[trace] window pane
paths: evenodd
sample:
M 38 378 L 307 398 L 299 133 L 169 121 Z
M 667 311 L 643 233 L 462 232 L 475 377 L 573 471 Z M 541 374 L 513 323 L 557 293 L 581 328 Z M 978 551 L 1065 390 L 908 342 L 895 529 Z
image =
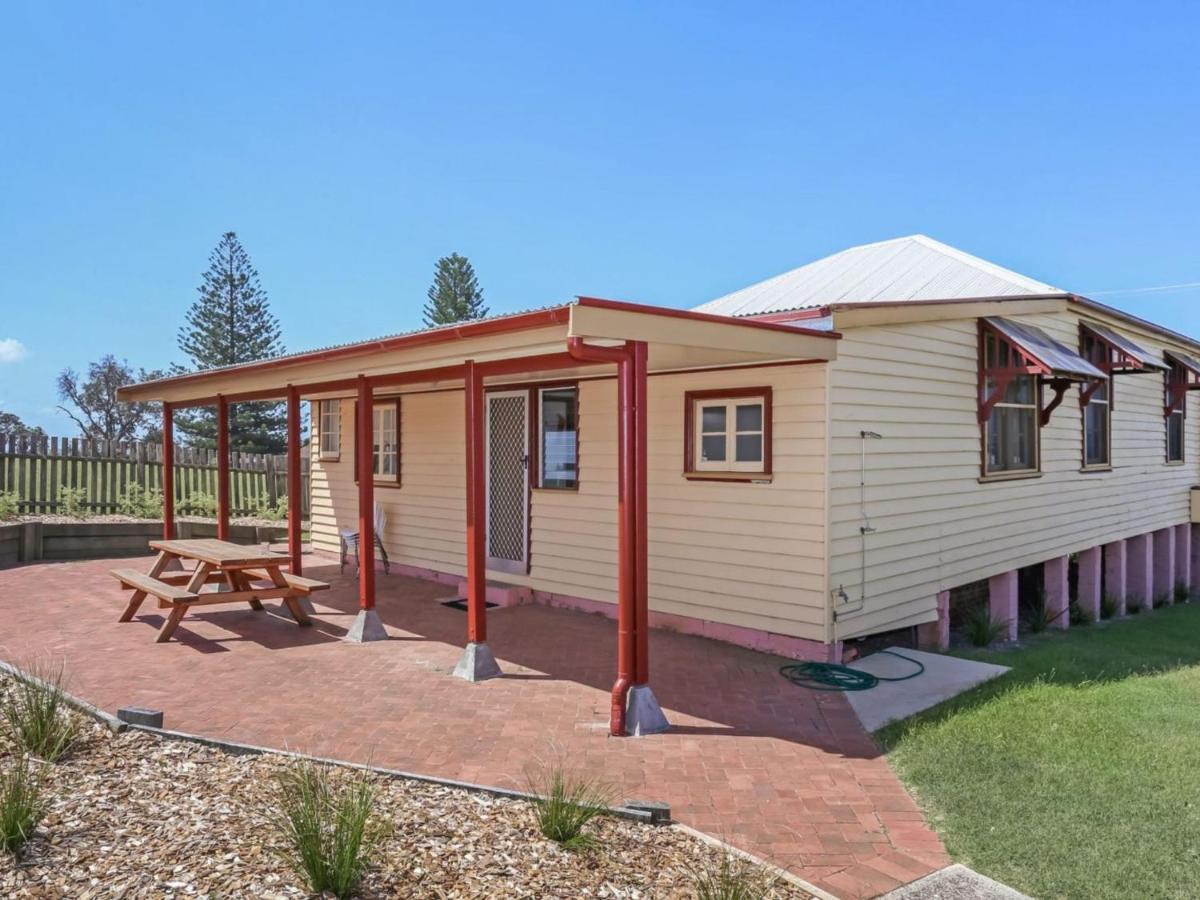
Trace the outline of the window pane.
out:
M 577 391 L 573 388 L 545 390 L 541 392 L 541 486 L 548 488 L 574 488 L 577 484 L 576 460 L 577 456 Z
M 1109 463 L 1108 444 L 1109 410 L 1107 404 L 1093 399 L 1085 408 L 1085 465 L 1102 465 Z
M 736 431 L 741 432 L 753 431 L 757 432 L 762 430 L 763 407 L 761 403 L 743 405 L 739 404 L 736 408 Z
M 736 439 L 736 462 L 761 462 L 763 458 L 762 451 L 762 434 L 737 434 Z
M 1174 461 L 1183 461 L 1183 415 L 1179 412 L 1172 412 L 1167 419 L 1167 460 Z
M 1029 408 L 998 407 L 993 407 L 988 424 L 988 472 L 994 472 L 1027 470 L 1036 468 L 1036 410 Z
M 724 434 L 717 435 L 706 435 L 702 437 L 701 456 L 701 460 L 707 462 L 722 461 L 726 461 L 726 439 Z
M 1035 384 L 1036 376 L 1028 375 L 1016 376 L 1007 386 L 1003 400 L 1007 403 L 1014 403 L 1031 404 L 1035 402 Z
M 702 424 L 701 428 L 703 433 L 724 433 L 726 429 L 726 407 L 722 405 L 720 406 L 714 406 L 702 407 Z

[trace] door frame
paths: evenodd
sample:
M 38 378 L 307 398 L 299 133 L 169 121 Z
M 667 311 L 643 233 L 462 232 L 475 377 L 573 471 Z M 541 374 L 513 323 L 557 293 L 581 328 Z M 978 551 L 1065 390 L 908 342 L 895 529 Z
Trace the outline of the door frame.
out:
M 532 413 L 529 389 L 505 389 L 501 387 L 494 390 L 485 390 L 484 395 L 484 435 L 485 439 L 484 474 L 485 512 L 485 570 L 513 574 L 527 574 L 530 568 L 531 548 L 531 466 L 532 462 L 531 447 L 531 419 Z M 522 560 L 506 560 L 490 556 L 491 506 L 491 400 L 504 397 L 521 397 L 524 403 L 524 420 L 521 428 L 524 444 L 524 530 L 524 551 Z

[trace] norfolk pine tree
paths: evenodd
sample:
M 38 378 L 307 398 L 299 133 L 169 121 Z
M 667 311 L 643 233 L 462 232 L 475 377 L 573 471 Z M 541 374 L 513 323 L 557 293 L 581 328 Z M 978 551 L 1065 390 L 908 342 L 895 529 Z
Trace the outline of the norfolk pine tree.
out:
M 423 314 L 426 328 L 486 317 L 489 311 L 483 302 L 483 294 L 472 266 L 467 258 L 456 253 L 437 260 L 433 283 L 428 290 Z

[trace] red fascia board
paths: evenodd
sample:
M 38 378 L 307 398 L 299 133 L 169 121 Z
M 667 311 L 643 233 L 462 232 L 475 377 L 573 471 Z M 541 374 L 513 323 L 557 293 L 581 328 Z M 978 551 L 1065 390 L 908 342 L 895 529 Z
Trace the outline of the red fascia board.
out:
M 651 306 L 645 304 L 581 296 L 577 298 L 578 305 L 586 307 L 604 308 L 637 313 L 708 322 L 729 325 L 813 336 L 837 340 L 843 336 L 838 332 L 796 327 L 753 318 L 741 318 L 666 307 Z

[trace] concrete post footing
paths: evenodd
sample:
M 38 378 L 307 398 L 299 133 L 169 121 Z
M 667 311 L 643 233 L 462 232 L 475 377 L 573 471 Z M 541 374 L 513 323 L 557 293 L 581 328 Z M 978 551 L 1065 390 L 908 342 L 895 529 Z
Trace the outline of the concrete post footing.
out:
M 502 672 L 486 642 L 477 643 L 471 642 L 466 645 L 453 673 L 455 677 L 474 683 L 502 676 Z
M 357 617 L 345 637 L 345 641 L 359 643 L 387 640 L 388 636 L 376 610 L 372 609 L 360 609 Z
M 645 684 L 632 686 L 628 692 L 626 704 L 626 733 L 630 736 L 640 736 L 665 732 L 671 727 L 650 686 Z

